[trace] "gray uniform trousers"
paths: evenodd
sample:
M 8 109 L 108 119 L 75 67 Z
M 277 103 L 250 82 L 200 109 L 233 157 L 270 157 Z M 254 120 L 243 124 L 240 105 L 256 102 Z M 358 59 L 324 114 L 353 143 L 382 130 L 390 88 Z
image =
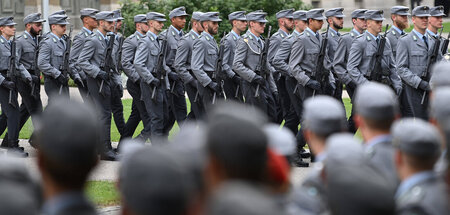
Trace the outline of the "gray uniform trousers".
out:
M 235 101 L 243 102 L 243 98 L 242 91 L 241 82 L 236 82 L 232 79 L 235 75 L 240 76 L 232 70 L 235 52 L 237 42 L 240 38 L 235 35 L 230 31 L 223 39 L 224 52 L 222 62 L 222 76 L 224 80 L 224 84 L 223 88 L 227 99 L 231 99 Z

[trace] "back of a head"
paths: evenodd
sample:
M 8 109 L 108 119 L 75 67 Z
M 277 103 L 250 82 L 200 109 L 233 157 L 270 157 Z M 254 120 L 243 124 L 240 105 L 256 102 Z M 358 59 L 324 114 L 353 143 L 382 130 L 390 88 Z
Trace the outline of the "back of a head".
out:
M 251 122 L 257 125 L 262 125 L 268 122 L 267 116 L 260 110 L 254 107 L 240 103 L 232 101 L 220 101 L 213 109 L 209 115 L 209 119 L 213 121 L 223 118 L 235 118 Z
M 265 168 L 266 170 L 267 154 L 267 138 L 264 132 L 255 124 L 251 122 L 232 117 L 223 117 L 210 122 L 207 129 L 206 140 L 207 148 L 209 155 L 215 158 L 223 169 L 229 179 L 240 179 L 252 181 L 259 181 L 263 179 Z
M 343 105 L 333 98 L 329 96 L 320 95 L 313 98 L 310 98 L 305 101 L 304 106 L 303 119 L 305 128 L 321 136 L 326 137 L 334 133 L 339 132 L 345 131 L 347 128 L 346 122 L 345 111 Z
M 399 112 L 399 107 L 395 92 L 386 85 L 374 82 L 369 82 L 358 87 L 355 97 L 354 105 L 357 114 L 367 119 L 378 121 L 384 121 L 393 120 Z
M 430 102 L 430 117 L 434 119 L 440 124 L 444 124 L 444 122 L 450 118 L 450 86 L 444 86 L 438 88 L 433 91 L 433 96 Z
M 328 204 L 333 215 L 362 214 L 368 215 L 385 214 L 394 214 L 394 195 L 392 187 L 385 183 L 385 178 L 371 165 L 366 161 L 362 146 L 354 138 L 352 134 L 336 134 L 327 139 L 327 159 L 325 163 L 325 170 L 327 189 Z
M 450 86 L 450 77 L 448 74 L 448 70 L 450 67 L 450 62 L 445 61 L 441 61 L 439 62 L 438 62 L 432 66 L 432 73 L 431 71 L 432 76 L 430 82 L 433 92 L 437 88 L 445 86 Z
M 180 215 L 185 214 L 188 199 L 187 194 L 189 188 L 185 178 L 185 174 L 174 154 L 166 148 L 159 147 L 143 148 L 130 154 L 127 159 L 124 159 L 119 172 L 119 187 L 125 207 L 129 209 L 133 214 L 140 215 L 145 215 L 149 214 L 156 215 Z
M 42 160 L 49 175 L 62 185 L 75 186 L 79 186 L 83 184 L 85 179 L 90 171 L 96 164 L 98 159 L 97 154 L 99 139 L 99 124 L 95 112 L 90 106 L 74 101 L 62 99 L 57 100 L 46 108 L 42 115 L 37 127 L 37 143 L 39 155 Z

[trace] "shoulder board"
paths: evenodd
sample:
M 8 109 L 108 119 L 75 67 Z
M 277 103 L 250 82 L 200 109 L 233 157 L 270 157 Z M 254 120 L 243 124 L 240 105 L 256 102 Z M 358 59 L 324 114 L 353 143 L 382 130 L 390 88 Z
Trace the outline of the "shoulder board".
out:
M 279 34 L 278 30 L 277 32 L 272 35 L 273 36 L 278 36 Z
M 23 34 L 17 37 L 17 39 L 23 38 L 22 37 L 26 39 L 27 38 L 26 34 Z
M 286 37 L 288 38 L 292 38 L 293 36 L 293 34 L 291 34 Z
M 81 31 L 76 35 L 82 35 L 84 33 Z
M 57 43 L 57 42 L 56 38 L 52 37 L 52 41 L 55 43 Z
M 364 36 L 364 34 L 361 34 L 356 37 L 357 38 L 359 38 Z
M 249 38 L 249 35 L 248 34 L 244 34 L 242 37 L 242 38 L 247 39 Z
M 132 38 L 136 36 L 137 35 L 133 34 L 128 37 L 128 38 L 132 39 Z
M 194 35 L 190 35 L 193 41 L 194 40 L 196 39 Z
M 0 42 L 3 43 L 5 42 L 5 39 L 4 41 L 1 37 L 0 40 Z
M 323 37 L 326 33 L 327 32 L 322 32 L 321 34 Z M 330 31 L 330 33 L 331 33 L 331 32 Z
M 96 37 L 96 34 L 95 33 L 90 36 L 92 37 Z
M 406 36 L 410 34 L 406 33 L 399 38 L 407 37 Z
M 349 35 L 353 35 L 351 33 L 353 32 L 347 32 L 342 34 L 340 35 L 342 36 Z

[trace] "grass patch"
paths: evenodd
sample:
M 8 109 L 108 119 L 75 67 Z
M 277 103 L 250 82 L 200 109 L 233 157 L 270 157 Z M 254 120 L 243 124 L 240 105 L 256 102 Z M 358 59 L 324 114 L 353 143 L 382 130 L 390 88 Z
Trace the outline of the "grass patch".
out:
M 96 205 L 102 207 L 119 205 L 120 203 L 119 193 L 114 182 L 104 181 L 89 181 L 86 186 L 85 191 L 88 198 L 90 200 Z

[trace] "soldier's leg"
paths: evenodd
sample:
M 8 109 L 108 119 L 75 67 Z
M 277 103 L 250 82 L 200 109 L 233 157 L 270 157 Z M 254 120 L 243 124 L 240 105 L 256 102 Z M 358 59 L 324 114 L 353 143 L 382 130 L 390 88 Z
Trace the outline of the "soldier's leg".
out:
M 266 105 L 264 96 L 265 96 L 264 90 L 264 86 L 260 87 L 258 95 L 256 95 L 256 85 L 249 83 L 251 82 L 243 81 L 243 87 L 245 99 L 245 103 L 250 105 L 254 107 L 257 107 L 262 111 L 267 114 L 268 112 L 267 105 Z
M 150 136 L 149 120 L 148 116 L 141 100 L 140 86 L 140 82 L 134 83 L 128 78 L 127 85 L 127 89 L 133 99 L 131 109 L 131 113 L 125 125 L 124 133 L 122 138 L 132 137 L 140 121 L 142 120 L 144 128 L 141 132 L 142 137 L 145 139 Z
M 174 88 L 173 92 L 174 92 L 171 96 L 171 104 L 173 113 L 178 124 L 182 124 L 182 122 L 186 119 L 187 115 L 187 107 L 186 103 L 184 85 L 182 81 L 181 80 L 177 80 L 177 81 L 170 83 L 172 84 L 176 84 L 172 87 Z
M 260 89 L 262 93 L 261 95 L 261 99 L 263 99 L 263 100 L 262 104 L 264 109 L 265 109 L 270 121 L 274 123 L 280 123 L 279 119 L 280 117 L 279 112 L 280 114 L 278 104 L 269 87 L 268 83 L 266 81 L 266 85 Z
M 224 80 L 224 90 L 226 97 L 227 100 L 230 100 L 242 102 L 242 88 L 241 90 L 239 84 L 235 83 L 232 79 L 228 78 Z
M 148 87 L 141 83 L 141 87 L 146 109 L 150 117 L 151 127 L 151 135 L 150 139 L 152 144 L 158 144 L 163 142 L 167 140 L 166 132 L 164 129 L 165 125 L 164 120 L 165 116 L 164 109 L 165 102 L 164 99 L 164 90 L 160 88 L 156 88 L 155 96 L 152 100 L 150 96 L 144 96 L 147 95 L 151 95 L 153 90 Z
M 421 118 L 425 120 L 428 120 L 428 109 L 427 111 L 428 103 L 428 98 L 425 98 L 424 103 L 425 104 L 421 104 L 422 98 L 424 91 L 417 89 L 414 88 L 408 85 L 406 85 L 406 86 L 403 90 L 406 94 L 408 102 L 408 104 L 411 109 L 413 116 L 414 117 Z M 426 97 L 428 97 L 428 92 Z
M 193 119 L 199 119 L 203 116 L 204 112 L 204 110 L 201 96 L 200 95 L 197 91 L 197 88 L 193 87 L 188 84 L 185 85 L 186 92 L 188 96 L 191 106 L 191 113 L 193 113 Z
M 201 87 L 203 86 L 199 87 L 200 94 L 202 98 L 203 107 L 205 108 L 205 115 L 207 116 L 211 110 L 213 103 L 213 99 L 215 99 L 214 103 L 215 101 L 216 103 L 219 99 L 219 97 L 216 92 L 215 98 L 213 98 L 214 96 L 214 92 L 210 89 L 207 87 Z
M 297 134 L 299 121 L 291 103 L 291 100 L 288 91 L 287 92 L 286 80 L 285 76 L 281 76 L 277 83 L 281 105 L 283 115 L 283 119 L 285 120 L 284 126 L 290 130 L 295 134 Z
M 19 107 L 18 103 L 16 99 L 12 101 L 14 105 L 9 104 L 9 97 L 10 91 L 4 87 L 0 87 L 0 101 L 2 112 L 5 115 L 7 123 L 8 135 L 7 139 L 8 151 L 9 152 L 16 154 L 21 157 L 27 157 L 29 153 L 26 153 L 19 149 L 19 139 L 18 141 L 19 133 L 19 120 L 20 116 Z M 15 94 L 15 98 L 17 98 L 18 94 L 16 91 L 12 93 Z
M 122 98 L 123 94 L 123 89 L 122 85 L 118 84 L 112 83 L 111 88 L 111 104 L 112 112 L 114 117 L 114 121 L 119 132 L 121 136 L 123 135 L 125 127 L 125 122 L 123 114 L 123 106 L 121 98 Z
M 355 107 L 353 103 L 352 107 L 351 114 L 349 118 L 348 119 L 348 126 L 349 132 L 354 133 L 356 133 L 357 129 L 356 125 L 353 118 Z M 349 86 L 346 86 L 346 90 L 351 100 L 352 101 L 353 101 L 354 95 L 356 89 L 353 88 Z

